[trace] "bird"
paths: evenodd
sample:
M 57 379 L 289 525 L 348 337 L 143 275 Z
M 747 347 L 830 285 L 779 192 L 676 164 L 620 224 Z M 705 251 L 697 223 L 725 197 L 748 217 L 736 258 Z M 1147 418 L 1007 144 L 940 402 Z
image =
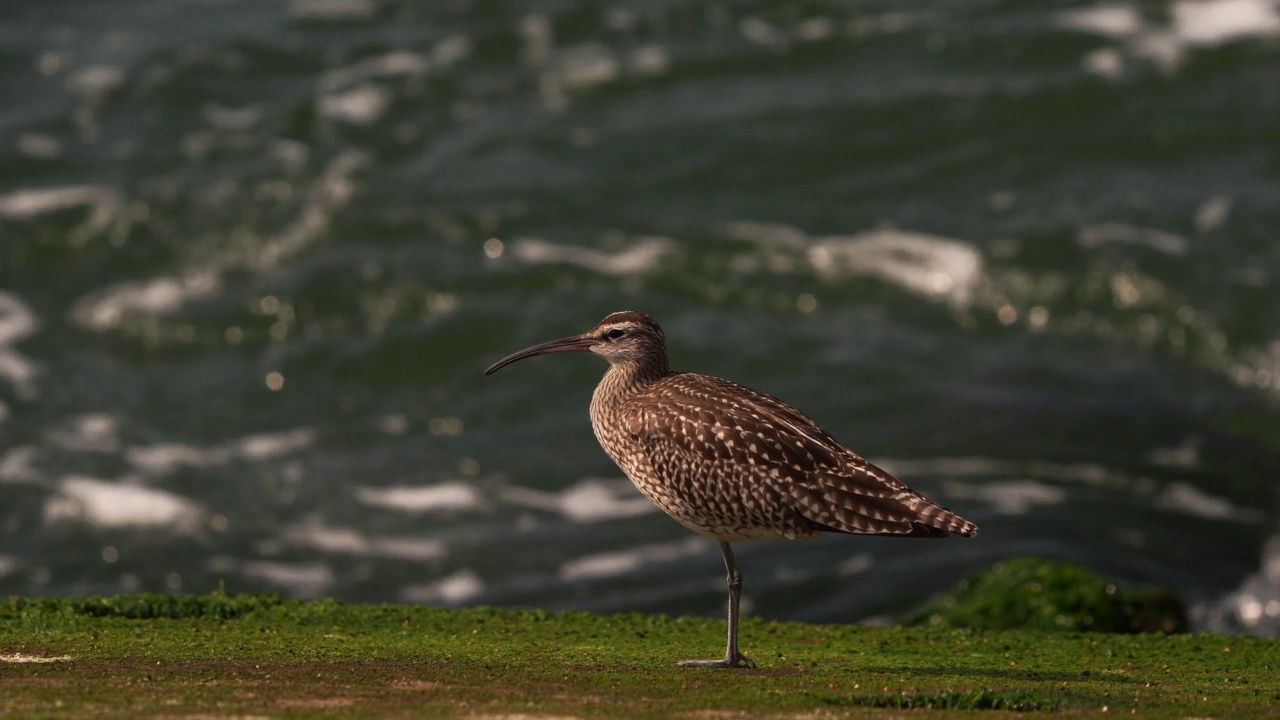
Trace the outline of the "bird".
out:
M 930 538 L 977 535 L 978 526 L 932 501 L 838 442 L 806 414 L 772 396 L 711 375 L 670 369 L 664 331 L 652 316 L 631 310 L 611 313 L 588 332 L 530 346 L 500 359 L 485 370 L 486 376 L 520 360 L 549 353 L 590 352 L 603 358 L 610 364 L 590 401 L 590 419 L 598 443 L 640 492 L 684 527 L 718 542 L 727 573 L 728 601 L 726 650 L 723 659 L 679 661 L 685 667 L 724 668 L 756 668 L 755 662 L 739 651 L 738 626 L 742 576 L 730 543 L 758 539 L 806 539 L 825 533 Z

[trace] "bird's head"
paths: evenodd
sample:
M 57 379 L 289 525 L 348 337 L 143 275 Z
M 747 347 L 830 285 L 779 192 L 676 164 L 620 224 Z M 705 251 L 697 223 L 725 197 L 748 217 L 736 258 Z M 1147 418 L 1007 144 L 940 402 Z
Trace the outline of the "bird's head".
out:
M 651 366 L 665 371 L 667 366 L 667 358 L 663 331 L 656 321 L 646 314 L 634 311 L 622 311 L 609 314 L 593 328 L 585 333 L 538 344 L 513 353 L 495 363 L 485 371 L 486 376 L 513 362 L 537 355 L 558 352 L 591 352 L 604 358 L 614 365 L 629 364 L 647 368 Z

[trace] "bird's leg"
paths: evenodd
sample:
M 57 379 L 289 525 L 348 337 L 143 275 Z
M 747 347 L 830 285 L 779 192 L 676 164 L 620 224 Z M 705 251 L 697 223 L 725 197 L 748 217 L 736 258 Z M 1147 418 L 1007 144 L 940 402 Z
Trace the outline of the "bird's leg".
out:
M 737 566 L 735 558 L 728 542 L 719 542 L 726 568 L 729 600 L 728 609 L 728 628 L 726 653 L 724 659 L 712 660 L 693 660 L 681 661 L 680 665 L 687 667 L 705 667 L 728 668 L 738 667 L 755 668 L 755 663 L 738 651 L 738 631 L 739 605 L 742 582 L 742 576 Z

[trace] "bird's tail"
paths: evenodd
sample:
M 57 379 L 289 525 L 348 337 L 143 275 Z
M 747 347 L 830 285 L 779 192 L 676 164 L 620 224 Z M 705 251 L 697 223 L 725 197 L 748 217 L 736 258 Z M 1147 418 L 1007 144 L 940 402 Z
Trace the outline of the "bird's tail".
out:
M 972 537 L 977 534 L 978 528 L 975 524 L 963 518 L 946 508 L 936 504 L 922 497 L 916 497 L 909 504 L 911 508 L 917 515 L 916 521 L 928 527 L 960 535 L 966 537 Z

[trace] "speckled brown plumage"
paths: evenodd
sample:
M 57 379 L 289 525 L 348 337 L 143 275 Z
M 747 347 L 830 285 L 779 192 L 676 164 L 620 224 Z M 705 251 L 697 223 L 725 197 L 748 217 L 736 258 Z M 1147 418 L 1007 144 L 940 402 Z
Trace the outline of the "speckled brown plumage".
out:
M 753 664 L 736 650 L 737 590 L 742 583 L 728 542 L 762 538 L 799 539 L 826 532 L 917 537 L 973 536 L 978 527 L 931 501 L 839 443 L 810 418 L 781 400 L 720 378 L 670 370 L 663 333 L 656 321 L 641 312 L 626 311 L 610 314 L 588 333 L 530 347 L 495 363 L 487 374 L 519 359 L 549 352 L 588 351 L 603 356 L 611 365 L 593 395 L 590 410 L 593 429 L 603 449 L 645 495 L 684 526 L 719 541 L 730 576 L 729 646 L 724 661 L 701 661 L 691 664 L 727 667 Z
M 596 329 L 632 325 L 634 332 L 643 332 L 650 355 L 637 362 L 614 362 L 595 391 L 590 409 L 593 428 L 604 450 L 645 495 L 684 526 L 721 541 L 767 538 L 798 539 L 825 532 L 940 538 L 950 533 L 974 535 L 976 526 L 935 504 L 836 441 L 810 418 L 781 400 L 729 381 L 697 373 L 669 371 L 662 331 L 651 317 L 633 311 L 611 314 Z

